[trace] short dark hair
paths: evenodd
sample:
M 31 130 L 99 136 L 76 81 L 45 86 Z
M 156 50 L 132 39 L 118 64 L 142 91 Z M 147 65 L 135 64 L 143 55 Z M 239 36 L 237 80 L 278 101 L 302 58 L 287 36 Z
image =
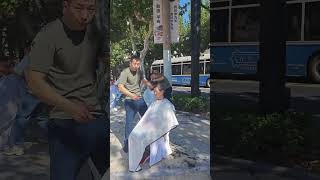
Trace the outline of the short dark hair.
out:
M 159 81 L 157 84 L 157 85 L 161 91 L 164 91 L 168 89 L 170 87 L 168 85 L 165 81 L 161 80 L 163 81 Z
M 154 71 L 153 69 L 151 74 L 159 74 L 159 71 L 154 69 Z
M 131 63 L 134 59 L 138 61 L 141 61 L 140 57 L 136 55 L 132 55 L 131 57 L 130 55 L 130 61 Z

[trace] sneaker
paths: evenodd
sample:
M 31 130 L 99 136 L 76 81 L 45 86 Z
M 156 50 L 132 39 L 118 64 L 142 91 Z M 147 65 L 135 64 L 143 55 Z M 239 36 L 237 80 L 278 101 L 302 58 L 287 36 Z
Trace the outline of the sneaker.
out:
M 4 155 L 11 156 L 13 155 L 20 156 L 24 154 L 24 149 L 18 146 L 14 145 L 13 147 L 6 149 L 3 153 Z

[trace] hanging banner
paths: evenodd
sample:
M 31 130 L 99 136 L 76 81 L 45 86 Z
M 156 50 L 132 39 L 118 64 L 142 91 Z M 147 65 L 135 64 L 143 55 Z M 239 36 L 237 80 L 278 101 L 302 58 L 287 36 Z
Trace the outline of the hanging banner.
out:
M 153 0 L 153 13 L 154 31 L 154 43 L 157 44 L 161 44 L 163 41 L 163 33 L 162 10 L 162 0 Z
M 178 13 L 179 1 L 177 0 L 170 2 L 170 35 L 171 43 L 178 43 L 179 41 L 179 28 Z
M 154 43 L 157 44 L 162 44 L 163 42 L 163 29 L 162 10 L 162 0 L 153 0 L 153 12 L 154 32 Z M 170 35 L 171 43 L 175 43 L 179 42 L 179 17 L 178 19 L 179 13 L 178 15 L 179 9 L 179 0 L 173 0 L 175 1 L 170 1 L 170 17 L 169 15 Z

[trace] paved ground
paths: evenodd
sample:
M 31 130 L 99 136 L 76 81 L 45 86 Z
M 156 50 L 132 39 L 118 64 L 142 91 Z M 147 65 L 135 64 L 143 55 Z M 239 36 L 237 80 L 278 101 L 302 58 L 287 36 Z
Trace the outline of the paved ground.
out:
M 34 143 L 30 148 L 25 150 L 25 154 L 18 156 L 13 155 L 11 156 L 4 155 L 1 151 L 0 153 L 0 180 L 50 180 L 50 169 L 49 165 L 50 161 L 48 150 L 48 146 L 47 139 L 41 128 L 35 123 L 32 123 L 28 126 L 26 136 L 26 140 Z M 79 175 L 77 180 L 93 180 L 90 168 L 86 162 L 82 168 Z
M 1 175 L 0 179 L 5 180 L 49 180 L 49 159 L 46 146 L 43 146 L 43 144 L 37 144 L 27 150 L 25 155 L 19 156 L 6 156 L 0 153 L 0 175 Z
M 172 145 L 174 153 L 164 160 L 150 168 L 147 167 L 141 171 L 134 173 L 128 172 L 128 155 L 121 150 L 124 134 L 124 121 L 125 111 L 121 108 L 119 111 L 111 114 L 111 133 L 110 131 L 111 151 L 110 163 L 111 169 L 111 179 L 187 179 L 210 179 L 209 167 L 210 155 L 210 124 L 209 120 L 200 117 L 196 115 L 191 115 L 188 113 L 177 112 L 177 118 L 180 124 L 177 128 L 171 131 L 170 136 L 171 145 Z

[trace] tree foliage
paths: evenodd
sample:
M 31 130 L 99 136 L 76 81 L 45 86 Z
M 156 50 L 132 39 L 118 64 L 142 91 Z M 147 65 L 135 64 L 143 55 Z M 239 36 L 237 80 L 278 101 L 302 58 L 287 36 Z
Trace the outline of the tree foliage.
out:
M 126 64 L 125 59 L 133 50 L 140 51 L 144 48 L 144 41 L 148 33 L 149 25 L 152 18 L 152 0 L 113 0 L 111 6 L 111 48 L 112 52 L 111 61 L 111 66 L 113 75 L 118 76 L 121 70 Z M 191 49 L 192 41 L 191 43 L 190 21 L 184 21 L 182 16 L 186 13 L 190 16 L 190 2 L 180 6 L 179 19 L 180 42 L 172 45 L 171 49 L 174 56 L 186 56 L 191 55 Z M 209 10 L 203 7 L 208 7 L 208 1 L 204 0 L 202 3 L 203 5 L 201 11 L 201 53 L 208 48 L 209 40 Z M 144 66 L 147 72 L 153 61 L 157 59 L 162 59 L 163 53 L 162 48 L 162 44 L 155 44 L 154 45 L 152 35 L 149 42 L 149 47 L 145 57 Z
M 113 0 L 111 6 L 111 48 L 112 52 L 111 61 L 111 67 L 114 74 L 118 75 L 119 71 L 119 65 L 123 65 L 127 56 L 133 51 L 140 51 L 147 52 L 146 57 L 148 54 L 147 49 L 149 49 L 148 45 L 150 45 L 149 41 L 152 36 L 152 32 L 150 32 L 150 26 L 152 22 L 152 1 L 148 0 Z M 144 47 L 147 45 L 146 49 Z
M 32 11 L 33 9 L 31 8 L 32 0 L 2 0 L 0 3 L 0 20 L 3 21 L 6 19 L 14 17 L 18 8 L 23 6 L 24 7 L 29 10 Z

